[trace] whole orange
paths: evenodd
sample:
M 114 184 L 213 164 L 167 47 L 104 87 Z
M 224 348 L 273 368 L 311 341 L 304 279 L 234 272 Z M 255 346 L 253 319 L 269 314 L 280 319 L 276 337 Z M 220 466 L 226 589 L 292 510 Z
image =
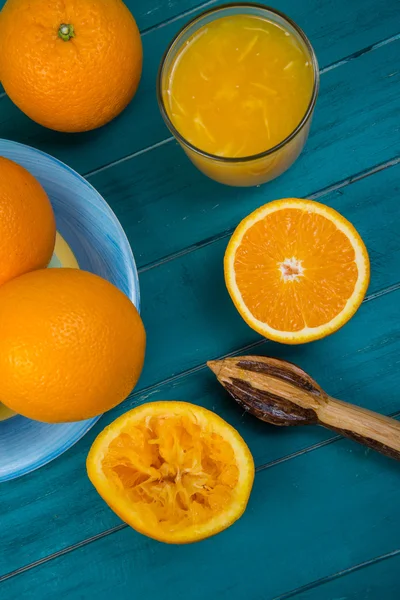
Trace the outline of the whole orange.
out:
M 142 65 L 142 46 L 139 32 L 133 16 L 121 0 L 53 0 L 8 0 L 0 14 L 0 79 L 7 93 L 13 102 L 32 119 L 45 126 L 59 131 L 74 132 L 90 130 L 101 126 L 113 119 L 124 109 L 134 96 L 140 80 Z
M 0 156 L 0 285 L 9 280 L 30 271 L 46 267 L 50 261 L 54 250 L 56 235 L 56 227 L 54 214 L 49 198 L 40 184 L 27 170 L 10 160 Z
M 59 269 L 40 270 L 26 274 L 7 283 L 0 288 L 0 401 L 16 412 L 32 419 L 48 422 L 66 422 L 88 419 L 112 408 L 124 400 L 134 387 L 140 375 L 144 360 L 146 335 L 142 321 L 132 302 L 117 288 L 107 281 L 93 274 L 75 269 Z

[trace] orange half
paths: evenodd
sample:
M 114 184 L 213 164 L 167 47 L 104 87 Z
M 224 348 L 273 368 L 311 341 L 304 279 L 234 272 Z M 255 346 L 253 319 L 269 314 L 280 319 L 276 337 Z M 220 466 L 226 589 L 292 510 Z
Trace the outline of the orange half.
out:
M 242 221 L 234 233 L 227 247 L 224 264 L 226 285 L 236 307 L 249 326 L 269 339 L 290 344 L 302 343 L 322 338 L 338 329 L 352 317 L 364 298 L 369 282 L 369 260 L 366 248 L 360 236 L 352 224 L 332 208 L 310 200 L 285 199 L 272 202 L 255 211 Z
M 149 403 L 134 409 L 121 416 L 104 430 L 96 439 L 87 458 L 87 467 L 89 478 L 101 496 L 119 517 L 139 532 L 162 542 L 181 544 L 201 540 L 224 530 L 242 515 L 246 507 L 254 479 L 254 463 L 250 451 L 238 432 L 216 414 L 196 405 L 183 402 L 170 401 Z

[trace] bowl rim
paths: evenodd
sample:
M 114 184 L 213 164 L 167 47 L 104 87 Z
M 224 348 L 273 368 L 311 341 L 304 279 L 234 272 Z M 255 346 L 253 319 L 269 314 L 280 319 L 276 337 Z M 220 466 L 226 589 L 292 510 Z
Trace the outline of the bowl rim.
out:
M 75 433 L 63 444 L 55 449 L 50 453 L 44 456 L 40 459 L 15 471 L 2 475 L 0 472 L 0 483 L 6 482 L 16 479 L 33 472 L 48 464 L 63 454 L 72 447 L 85 436 L 88 431 L 96 424 L 103 415 L 100 415 L 92 419 L 82 422 L 70 423 L 70 425 L 77 425 L 81 424 L 80 428 L 76 427 Z M 14 421 L 14 419 L 25 418 L 20 415 L 16 415 L 4 422 Z
M 104 205 L 108 211 L 113 222 L 117 229 L 123 244 L 123 249 L 127 257 L 130 264 L 130 268 L 128 273 L 129 289 L 129 297 L 140 314 L 141 302 L 139 280 L 137 267 L 129 241 L 121 224 L 111 207 L 104 198 L 88 180 L 67 164 L 55 157 L 37 148 L 18 142 L 4 138 L 0 138 L 0 149 L 2 144 L 9 145 L 10 147 L 17 146 L 41 155 L 63 169 L 67 171 L 81 182 L 84 186 L 88 187 L 91 191 Z
M 119 244 L 127 260 L 127 267 L 126 272 L 128 284 L 128 296 L 139 312 L 141 307 L 140 290 L 138 272 L 136 264 L 129 241 L 122 226 L 114 212 L 103 197 L 92 184 L 76 171 L 60 160 L 41 150 L 25 144 L 4 138 L 0 138 L 0 156 L 3 147 L 5 149 L 18 147 L 33 154 L 38 154 L 51 163 L 55 163 L 60 168 L 66 171 L 78 180 L 80 184 L 88 188 L 91 192 L 107 210 L 109 216 L 117 230 L 119 237 Z M 44 466 L 60 456 L 78 442 L 98 421 L 102 415 L 100 415 L 91 419 L 74 423 L 68 425 L 76 425 L 76 432 L 66 441 L 63 444 L 29 465 L 27 465 L 11 473 L 3 474 L 0 473 L 0 483 L 19 478 Z M 5 421 L 5 423 L 13 421 L 20 418 L 25 419 L 20 415 L 16 415 Z

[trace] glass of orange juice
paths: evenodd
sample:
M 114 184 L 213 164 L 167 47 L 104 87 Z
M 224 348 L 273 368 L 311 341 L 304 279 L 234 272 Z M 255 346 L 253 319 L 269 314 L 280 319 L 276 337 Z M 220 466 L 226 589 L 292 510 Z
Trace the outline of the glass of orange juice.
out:
M 256 4 L 244 3 L 226 5 L 208 10 L 191 21 L 176 35 L 165 52 L 158 74 L 157 93 L 160 109 L 166 124 L 194 164 L 205 174 L 221 183 L 237 186 L 259 185 L 273 179 L 282 173 L 296 160 L 306 142 L 319 87 L 319 74 L 316 56 L 306 35 L 293 21 L 279 11 Z

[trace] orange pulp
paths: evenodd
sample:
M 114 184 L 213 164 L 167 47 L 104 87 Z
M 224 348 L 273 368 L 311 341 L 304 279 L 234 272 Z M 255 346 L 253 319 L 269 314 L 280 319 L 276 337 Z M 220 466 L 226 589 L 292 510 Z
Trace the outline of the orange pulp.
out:
M 167 87 L 163 91 L 164 102 L 170 119 L 181 135 L 194 146 L 211 154 L 223 157 L 243 157 L 255 155 L 271 148 L 283 141 L 300 123 L 311 100 L 314 80 L 312 62 L 307 50 L 293 34 L 277 24 L 260 17 L 244 15 L 233 15 L 220 18 L 199 28 L 180 49 L 167 77 Z
M 238 432 L 216 414 L 199 406 L 183 402 L 172 401 L 162 402 L 149 403 L 135 408 L 121 416 L 104 430 L 95 441 L 87 459 L 88 476 L 101 496 L 120 517 L 139 532 L 161 541 L 169 543 L 187 543 L 197 541 L 218 533 L 229 526 L 241 516 L 246 507 L 254 479 L 254 463 L 249 450 Z
M 293 344 L 302 343 L 322 338 L 342 327 L 355 313 L 364 298 L 369 282 L 370 267 L 367 250 L 358 232 L 344 217 L 332 208 L 310 200 L 288 198 L 271 202 L 253 212 L 240 223 L 229 242 L 225 255 L 224 266 L 226 283 L 233 302 L 246 322 L 260 334 L 275 341 Z

